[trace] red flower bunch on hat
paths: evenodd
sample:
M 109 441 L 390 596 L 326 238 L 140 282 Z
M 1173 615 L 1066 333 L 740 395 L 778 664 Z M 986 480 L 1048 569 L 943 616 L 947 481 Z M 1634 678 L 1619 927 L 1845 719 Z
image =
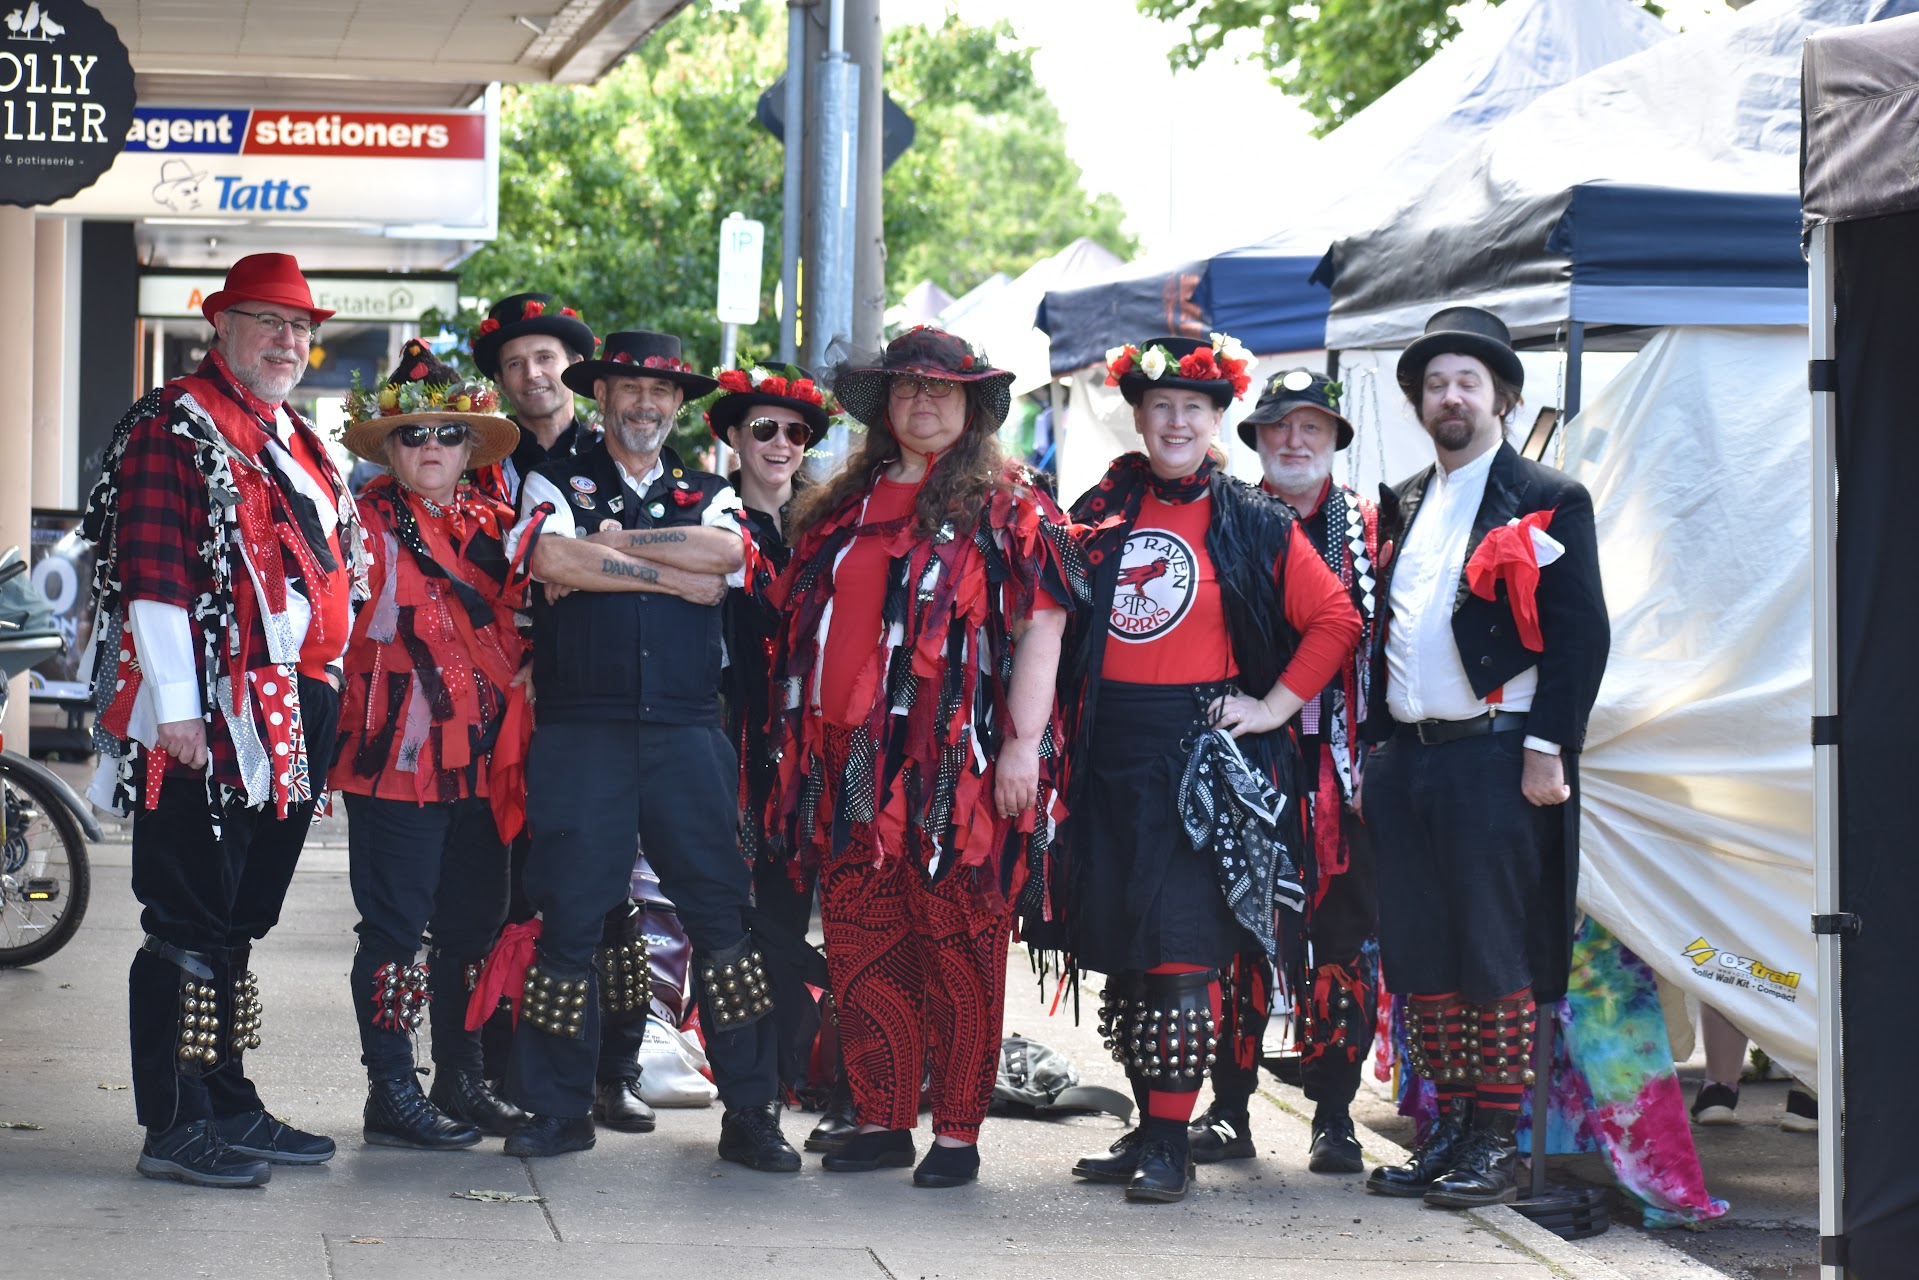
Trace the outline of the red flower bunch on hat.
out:
M 720 387 L 727 392 L 735 394 L 747 394 L 754 389 L 749 375 L 743 370 L 734 369 L 722 371 L 717 378 Z
M 537 317 L 545 311 L 545 304 L 537 300 L 529 300 L 523 305 L 522 321 Z
M 618 363 L 633 363 L 633 357 L 630 353 L 623 351 L 615 352 L 611 357 L 612 361 Z
M 578 318 L 579 313 L 573 307 L 562 307 L 560 313 L 563 317 L 572 318 Z
M 1104 385 L 1117 386 L 1120 378 L 1134 369 L 1138 361 L 1139 351 L 1135 345 L 1125 344 L 1107 352 L 1107 375 Z
M 497 331 L 501 327 L 500 320 L 489 316 L 479 324 L 478 329 L 479 336 L 487 336 Z
M 787 374 L 774 373 L 762 367 L 754 366 L 749 369 L 733 369 L 721 371 L 716 375 L 721 391 L 732 394 L 745 394 L 756 393 L 802 401 L 822 408 L 826 407 L 825 396 L 811 379 L 789 376 L 796 371 L 789 367 Z
M 651 369 L 662 369 L 679 372 L 692 372 L 692 366 L 681 360 L 676 358 L 654 355 L 645 357 L 642 363 L 643 367 Z

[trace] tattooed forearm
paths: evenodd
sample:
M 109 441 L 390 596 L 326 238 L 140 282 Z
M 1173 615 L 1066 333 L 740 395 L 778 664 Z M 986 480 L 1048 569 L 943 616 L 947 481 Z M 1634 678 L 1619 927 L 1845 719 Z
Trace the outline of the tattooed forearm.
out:
M 607 558 L 601 560 L 600 569 L 603 574 L 634 579 L 649 583 L 658 583 L 660 575 L 657 569 L 623 560 Z
M 625 544 L 628 548 L 636 549 L 664 544 L 683 543 L 687 541 L 687 535 L 684 529 L 668 529 L 666 530 L 640 531 L 628 532 Z

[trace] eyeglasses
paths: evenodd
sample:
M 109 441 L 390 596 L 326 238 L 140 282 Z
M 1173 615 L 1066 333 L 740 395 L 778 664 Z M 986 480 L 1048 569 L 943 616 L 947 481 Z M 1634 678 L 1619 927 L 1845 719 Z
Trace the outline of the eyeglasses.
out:
M 957 382 L 907 375 L 901 375 L 891 378 L 890 393 L 895 398 L 910 400 L 923 393 L 928 399 L 939 400 L 949 397 L 958 387 Z
M 227 307 L 228 312 L 252 318 L 269 334 L 277 337 L 283 330 L 290 328 L 296 338 L 308 341 L 317 341 L 320 335 L 320 325 L 302 320 L 290 320 L 275 314 L 248 312 L 235 307 Z
M 414 423 L 399 427 L 391 434 L 403 447 L 418 448 L 424 446 L 431 437 L 443 446 L 457 447 L 469 440 L 470 432 L 465 423 L 451 423 L 434 426 L 428 424 Z
M 785 422 L 770 418 L 758 418 L 745 423 L 755 440 L 763 443 L 773 440 L 775 436 L 783 433 L 787 442 L 795 446 L 806 446 L 811 432 L 805 423 Z

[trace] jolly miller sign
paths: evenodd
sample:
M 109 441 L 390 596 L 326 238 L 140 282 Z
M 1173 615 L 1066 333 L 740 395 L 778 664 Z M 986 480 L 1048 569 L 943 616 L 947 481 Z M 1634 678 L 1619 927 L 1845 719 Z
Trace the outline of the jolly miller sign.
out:
M 85 189 L 106 172 L 124 146 L 134 117 L 134 77 L 126 49 L 108 20 L 80 0 L 33 0 L 0 16 L 0 203 L 31 207 L 53 203 Z M 0 0 L 1 11 L 17 0 Z

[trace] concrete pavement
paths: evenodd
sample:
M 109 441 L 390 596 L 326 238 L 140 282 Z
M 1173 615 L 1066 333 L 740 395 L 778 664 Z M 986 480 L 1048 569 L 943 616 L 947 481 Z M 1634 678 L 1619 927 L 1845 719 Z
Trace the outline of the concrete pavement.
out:
M 341 833 L 331 821 L 315 834 L 277 930 L 254 954 L 265 1007 L 262 1048 L 249 1056 L 250 1070 L 277 1115 L 338 1139 L 341 1154 L 319 1169 L 276 1168 L 271 1186 L 257 1191 L 212 1191 L 143 1179 L 132 1169 L 138 1147 L 124 1042 L 127 963 L 139 939 L 124 842 L 95 847 L 93 905 L 74 943 L 39 968 L 0 972 L 0 1122 L 39 1124 L 39 1130 L 0 1129 L 0 1274 L 70 1277 L 296 1277 L 317 1280 L 436 1276 L 523 1278 L 563 1270 L 570 1280 L 655 1272 L 686 1280 L 768 1274 L 790 1277 L 1099 1277 L 1110 1280 L 1210 1272 L 1233 1277 L 1506 1280 L 1659 1278 L 1716 1273 L 1601 1263 L 1502 1210 L 1466 1216 L 1366 1195 L 1359 1179 L 1305 1173 L 1306 1122 L 1268 1100 L 1255 1115 L 1261 1160 L 1201 1169 L 1196 1190 L 1181 1206 L 1129 1206 L 1116 1188 L 1077 1183 L 1066 1172 L 1076 1154 L 1105 1146 L 1119 1130 L 1113 1119 L 990 1120 L 982 1141 L 983 1181 L 961 1190 L 916 1191 L 906 1171 L 825 1175 L 812 1155 L 798 1176 L 757 1174 L 716 1160 L 717 1110 L 665 1111 L 654 1134 L 602 1133 L 595 1151 L 534 1162 L 503 1158 L 496 1138 L 469 1152 L 440 1154 L 365 1147 L 358 1138 L 363 1087 L 346 987 L 353 919 Z M 1092 1027 L 1047 1015 L 1021 954 L 1014 955 L 1007 1025 L 1068 1052 L 1089 1082 L 1124 1086 Z M 453 1197 L 469 1189 L 541 1196 L 542 1202 L 489 1203 Z M 813 1117 L 789 1112 L 785 1128 L 797 1145 Z M 1370 1158 L 1392 1158 L 1392 1144 L 1363 1133 Z

